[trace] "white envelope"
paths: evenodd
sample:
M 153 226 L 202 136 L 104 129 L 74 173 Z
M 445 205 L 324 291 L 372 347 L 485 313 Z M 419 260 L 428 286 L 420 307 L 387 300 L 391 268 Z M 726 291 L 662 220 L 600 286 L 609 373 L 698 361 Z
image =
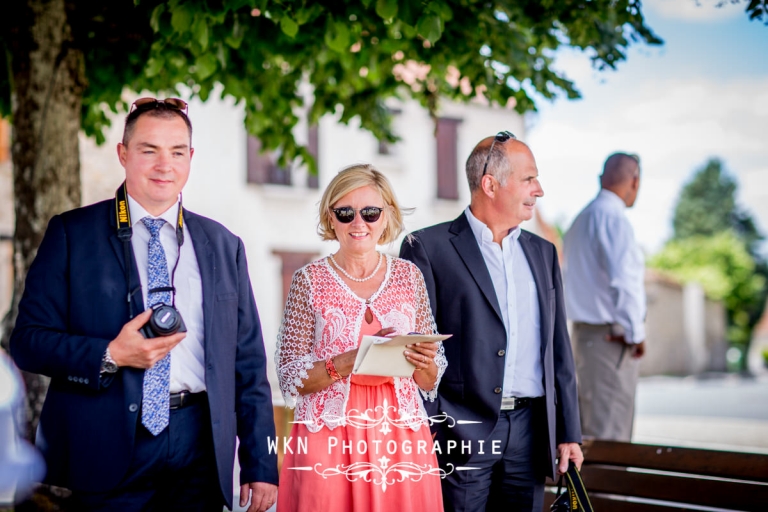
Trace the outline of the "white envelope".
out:
M 453 335 L 432 335 L 410 334 L 391 337 L 364 336 L 361 341 L 353 369 L 353 374 L 358 374 L 397 377 L 411 377 L 416 367 L 408 361 L 403 354 L 406 349 L 406 345 L 422 342 L 444 341 Z

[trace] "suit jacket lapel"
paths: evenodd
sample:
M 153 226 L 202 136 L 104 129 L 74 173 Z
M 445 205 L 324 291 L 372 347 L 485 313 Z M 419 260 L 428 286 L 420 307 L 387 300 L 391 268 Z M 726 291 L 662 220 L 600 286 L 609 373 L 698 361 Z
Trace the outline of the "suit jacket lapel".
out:
M 186 226 L 191 236 L 194 249 L 198 263 L 202 283 L 204 328 L 204 342 L 206 357 L 208 360 L 209 342 L 213 335 L 212 327 L 215 295 L 215 255 L 206 232 L 200 224 L 196 215 L 185 209 L 183 214 Z
M 463 212 L 452 224 L 450 228 L 451 232 L 457 234 L 451 240 L 452 243 L 487 300 L 498 316 L 500 320 L 503 320 L 494 287 L 489 273 L 481 252 L 465 214 Z
M 541 352 L 543 356 L 545 350 L 546 330 L 548 323 L 548 316 L 550 312 L 548 308 L 547 298 L 545 294 L 548 288 L 543 261 L 543 257 L 538 246 L 530 242 L 530 235 L 527 231 L 522 231 L 519 240 L 519 242 L 531 269 L 536 287 L 539 306 L 540 318 Z

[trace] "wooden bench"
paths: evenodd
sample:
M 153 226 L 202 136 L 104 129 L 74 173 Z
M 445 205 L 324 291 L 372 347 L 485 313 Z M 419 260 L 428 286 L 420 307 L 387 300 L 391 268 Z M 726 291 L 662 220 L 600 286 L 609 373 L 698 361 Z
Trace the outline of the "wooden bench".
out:
M 667 512 L 692 510 L 768 511 L 768 455 L 638 444 L 597 440 L 586 440 L 582 447 L 586 458 L 581 473 L 593 506 L 596 512 Z M 547 493 L 544 510 L 548 511 L 555 495 Z

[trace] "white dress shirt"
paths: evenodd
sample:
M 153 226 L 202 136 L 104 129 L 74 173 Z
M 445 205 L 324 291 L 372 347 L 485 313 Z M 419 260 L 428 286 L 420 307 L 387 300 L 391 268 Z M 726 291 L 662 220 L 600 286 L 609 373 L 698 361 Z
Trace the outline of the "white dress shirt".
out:
M 602 189 L 597 197 L 578 215 L 564 238 L 564 285 L 566 309 L 569 320 L 591 324 L 612 324 L 617 323 L 623 327 L 625 339 L 629 342 L 638 343 L 645 340 L 645 330 L 646 300 L 644 284 L 644 256 L 635 240 L 633 229 L 625 214 L 626 205 L 615 193 Z
M 468 206 L 465 212 L 492 280 L 507 334 L 507 345 L 503 386 L 503 397 L 539 397 L 544 395 L 542 363 L 540 354 L 541 346 L 540 313 L 536 286 L 530 266 L 519 242 L 521 230 L 519 226 L 511 230 L 500 245 L 493 241 L 493 234 L 487 226 L 473 215 Z
M 172 349 L 171 357 L 170 393 L 174 393 L 184 390 L 188 390 L 194 393 L 206 390 L 204 363 L 204 336 L 202 283 L 197 259 L 188 228 L 184 225 L 184 243 L 181 248 L 181 255 L 173 284 L 176 288 L 176 307 L 181 314 L 187 329 L 186 338 Z M 136 201 L 129 194 L 128 201 L 133 231 L 131 241 L 140 279 L 144 304 L 147 305 L 148 259 L 148 248 L 150 233 L 141 220 L 143 217 L 161 218 L 166 221 L 160 231 L 160 240 L 165 252 L 170 280 L 179 253 L 176 232 L 179 203 L 175 204 L 158 217 L 152 216 Z

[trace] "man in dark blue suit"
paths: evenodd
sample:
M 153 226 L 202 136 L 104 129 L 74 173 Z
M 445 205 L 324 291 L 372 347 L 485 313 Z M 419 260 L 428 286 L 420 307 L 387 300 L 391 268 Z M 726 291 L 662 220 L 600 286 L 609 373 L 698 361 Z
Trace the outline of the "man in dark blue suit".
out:
M 36 439 L 48 465 L 47 483 L 72 489 L 73 510 L 221 510 L 223 505 L 232 508 L 232 476 L 237 436 L 240 442 L 241 506 L 251 503 L 249 511 L 264 511 L 276 501 L 277 458 L 267 452 L 267 438 L 275 435 L 261 326 L 252 293 L 242 241 L 216 222 L 183 209 L 180 193 L 188 178 L 193 150 L 186 102 L 177 99 L 159 100 L 144 98 L 133 104 L 117 154 L 127 176 L 114 199 L 53 216 L 29 273 L 9 348 L 19 368 L 52 377 Z M 174 317 L 168 307 L 158 316 L 157 336 L 143 335 L 140 330 L 163 304 L 177 308 L 185 328 L 168 336 L 161 323 Z
M 569 459 L 579 467 L 583 459 L 574 367 L 563 302 L 562 285 L 556 249 L 552 244 L 520 228 L 520 222 L 531 219 L 537 198 L 543 195 L 536 164 L 530 149 L 507 131 L 480 141 L 470 156 L 465 166 L 471 193 L 471 204 L 457 219 L 416 232 L 402 244 L 401 257 L 413 261 L 424 275 L 439 333 L 454 334 L 444 345 L 449 365 L 440 383 L 436 403 L 427 405 L 431 414 L 446 413 L 453 419 L 436 424 L 436 435 L 443 452 L 438 455 L 442 467 L 451 473 L 442 481 L 446 511 L 542 511 L 545 478 L 566 471 Z

